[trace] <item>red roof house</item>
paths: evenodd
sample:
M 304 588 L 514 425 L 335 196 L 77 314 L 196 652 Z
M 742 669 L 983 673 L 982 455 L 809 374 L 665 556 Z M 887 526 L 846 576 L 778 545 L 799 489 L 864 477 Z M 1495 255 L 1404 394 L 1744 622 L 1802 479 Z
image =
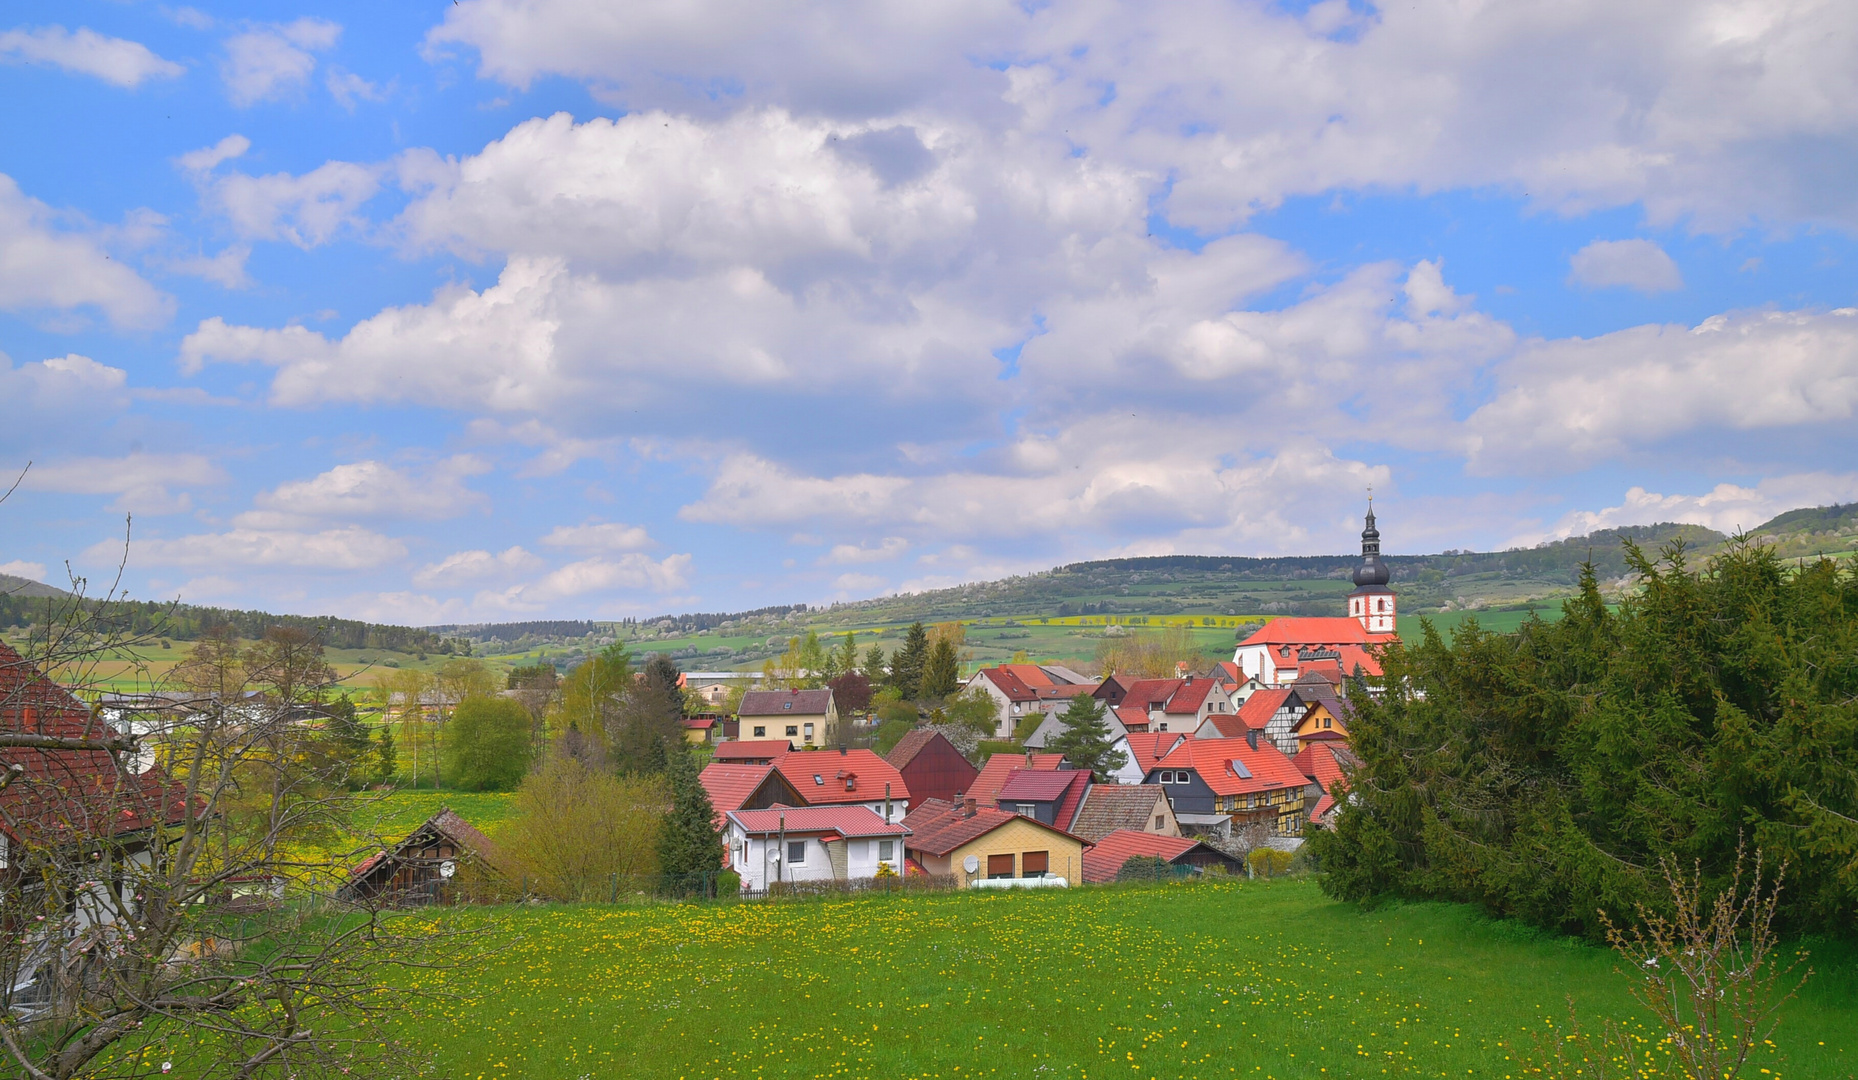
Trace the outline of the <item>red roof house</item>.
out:
M 1242 868 L 1240 860 L 1191 838 L 1128 830 L 1117 830 L 1105 836 L 1083 854 L 1083 880 L 1088 883 L 1105 883 L 1114 881 L 1125 862 L 1132 857 L 1142 856 L 1159 858 L 1172 865 L 1200 867 L 1218 865 L 1230 870 Z
M 942 733 L 924 729 L 915 729 L 907 732 L 886 757 L 902 776 L 910 791 L 909 807 L 913 809 L 926 799 L 935 798 L 953 802 L 972 788 L 980 772 Z

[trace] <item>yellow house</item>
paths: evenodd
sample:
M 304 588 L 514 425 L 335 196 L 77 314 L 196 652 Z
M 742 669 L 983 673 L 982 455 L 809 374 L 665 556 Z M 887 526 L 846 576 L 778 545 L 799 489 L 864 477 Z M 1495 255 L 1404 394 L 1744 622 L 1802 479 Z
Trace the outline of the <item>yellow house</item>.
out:
M 985 879 L 1059 877 L 1072 884 L 1081 881 L 1084 842 L 1078 837 L 1022 815 L 979 805 L 972 798 L 956 804 L 933 799 L 924 801 L 903 820 L 911 834 L 905 843 L 908 854 L 930 874 L 956 877 L 965 888 Z
M 816 748 L 832 746 L 836 739 L 839 715 L 831 688 L 812 690 L 752 690 L 745 693 L 738 708 L 741 740 L 786 740 L 797 747 Z
M 1308 709 L 1293 731 L 1293 736 L 1300 740 L 1307 736 L 1338 737 L 1343 740 L 1348 740 L 1349 733 L 1344 720 L 1319 700 Z

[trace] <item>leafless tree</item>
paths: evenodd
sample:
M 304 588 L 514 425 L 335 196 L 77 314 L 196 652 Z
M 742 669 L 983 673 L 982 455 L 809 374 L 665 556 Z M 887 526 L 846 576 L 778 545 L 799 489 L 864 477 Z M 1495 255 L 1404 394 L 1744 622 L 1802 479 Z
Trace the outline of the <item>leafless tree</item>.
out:
M 1687 874 L 1669 857 L 1660 863 L 1672 907 L 1668 915 L 1639 908 L 1637 924 L 1622 929 L 1603 914 L 1609 944 L 1628 965 L 1632 996 L 1653 1015 L 1664 1032 L 1663 1042 L 1649 1047 L 1616 1021 L 1606 1021 L 1598 1034 L 1584 1030 L 1569 1001 L 1570 1022 L 1566 1032 L 1538 1037 L 1534 1055 L 1524 1065 L 1525 1074 L 1568 1080 L 1632 1080 L 1648 1076 L 1674 1076 L 1689 1080 L 1730 1080 L 1741 1075 L 1753 1051 L 1771 1036 L 1779 1024 L 1779 1011 L 1812 974 L 1810 969 L 1791 979 L 1801 958 L 1783 966 L 1774 955 L 1780 941 L 1773 927 L 1785 866 L 1765 882 L 1761 851 L 1750 860 L 1740 846 L 1729 885 L 1708 902 L 1700 865 Z
M 143 1077 L 175 1069 L 201 1076 L 417 1075 L 422 1064 L 386 1022 L 418 1002 L 402 989 L 411 968 L 463 961 L 478 939 L 380 905 L 331 903 L 336 870 L 366 852 L 329 851 L 350 836 L 345 771 L 317 724 L 316 706 L 334 678 L 314 641 L 288 632 L 246 648 L 226 635 L 209 635 L 161 688 L 175 692 L 161 707 L 113 713 L 87 705 L 63 685 L 91 681 L 102 664 L 132 664 L 142 640 L 119 617 L 117 585 L 94 599 L 75 578 L 69 598 L 52 599 L 22 652 L 0 644 L 0 1010 L 0 1059 L 9 1074 L 40 1080 Z

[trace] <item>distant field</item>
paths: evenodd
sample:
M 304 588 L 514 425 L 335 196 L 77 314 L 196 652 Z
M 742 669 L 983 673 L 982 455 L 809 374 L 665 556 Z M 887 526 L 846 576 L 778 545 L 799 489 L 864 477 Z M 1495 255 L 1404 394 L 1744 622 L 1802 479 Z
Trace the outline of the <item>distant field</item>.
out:
M 985 894 L 973 893 L 789 903 L 492 909 L 510 935 L 481 965 L 421 977 L 420 984 L 459 995 L 436 1022 L 408 1019 L 403 1036 L 433 1051 L 440 1074 L 463 1078 L 576 1078 L 969 1077 L 1291 1078 L 1516 1076 L 1518 1063 L 1503 1045 L 1565 1018 L 1569 994 L 1587 1017 L 1627 1016 L 1644 1031 L 1609 952 L 1481 918 L 1467 907 L 1397 904 L 1371 912 L 1328 901 L 1309 880 Z M 1809 1080 L 1850 1077 L 1858 1063 L 1858 959 L 1851 951 L 1820 947 L 1812 962 L 1818 971 L 1747 1075 Z

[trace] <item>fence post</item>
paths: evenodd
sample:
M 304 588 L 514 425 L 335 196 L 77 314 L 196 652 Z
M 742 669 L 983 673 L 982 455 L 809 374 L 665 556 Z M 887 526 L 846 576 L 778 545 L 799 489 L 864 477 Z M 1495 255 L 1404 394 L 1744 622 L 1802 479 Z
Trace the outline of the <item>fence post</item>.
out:
M 619 886 L 617 873 L 610 874 L 610 894 L 609 903 L 616 903 Z

